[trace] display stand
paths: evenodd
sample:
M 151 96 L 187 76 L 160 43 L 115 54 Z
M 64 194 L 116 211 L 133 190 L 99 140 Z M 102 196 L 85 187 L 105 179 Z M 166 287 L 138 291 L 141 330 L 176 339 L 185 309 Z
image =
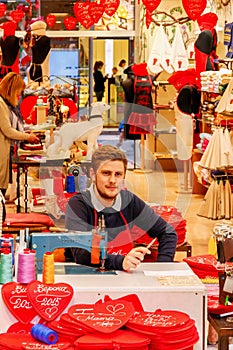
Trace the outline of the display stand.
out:
M 192 176 L 191 167 L 191 163 L 190 159 L 188 160 L 184 160 L 183 162 L 184 174 L 183 172 L 184 178 L 184 182 L 182 186 L 181 184 L 181 188 L 177 190 L 177 193 L 187 194 L 191 194 L 192 192 Z
M 145 138 L 144 134 L 141 134 L 141 143 L 140 147 L 141 151 L 141 168 L 139 169 L 134 169 L 134 172 L 137 173 L 150 173 L 153 171 L 150 169 L 145 169 Z

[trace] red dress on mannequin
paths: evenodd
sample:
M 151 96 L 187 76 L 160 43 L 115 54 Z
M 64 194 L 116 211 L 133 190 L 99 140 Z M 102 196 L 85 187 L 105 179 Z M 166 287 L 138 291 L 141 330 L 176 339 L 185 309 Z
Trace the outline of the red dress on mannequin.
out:
M 218 18 L 216 14 L 211 12 L 203 15 L 198 18 L 197 21 L 201 31 L 196 41 L 194 46 L 195 54 L 196 70 L 196 74 L 198 81 L 198 85 L 200 88 L 200 73 L 204 71 L 211 70 L 218 70 L 218 66 L 215 62 L 215 59 L 218 57 L 216 53 L 217 40 L 217 36 L 216 31 L 214 27 L 216 26 Z
M 0 40 L 0 45 L 2 53 L 2 58 L 0 74 L 0 79 L 2 79 L 7 73 L 12 71 L 18 73 L 19 73 L 19 58 L 20 44 L 20 40 L 19 38 L 15 36 L 15 31 L 17 26 L 16 23 L 12 22 L 5 22 L 0 25 L 0 28 L 4 31 L 3 36 Z

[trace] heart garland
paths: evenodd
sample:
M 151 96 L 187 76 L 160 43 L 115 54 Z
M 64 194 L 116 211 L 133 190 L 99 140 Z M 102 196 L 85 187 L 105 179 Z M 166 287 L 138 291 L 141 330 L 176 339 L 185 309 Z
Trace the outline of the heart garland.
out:
M 23 18 L 25 14 L 22 10 L 12 10 L 10 13 L 11 18 L 17 23 L 21 21 Z
M 77 20 L 76 18 L 72 16 L 67 16 L 69 17 L 65 17 L 64 20 L 64 24 L 66 28 L 66 29 L 70 30 L 74 30 L 76 28 Z
M 5 3 L 0 3 L 0 17 L 3 17 L 5 13 L 7 8 Z
M 46 22 L 49 28 L 51 28 L 55 25 L 56 21 L 56 16 L 52 14 L 48 14 L 46 18 Z
M 75 16 L 77 19 L 83 26 L 86 29 L 90 28 L 93 24 L 94 26 L 94 21 L 92 17 L 90 16 L 89 11 L 89 2 L 76 2 L 74 5 L 73 9 Z
M 101 0 L 100 3 L 104 8 L 104 13 L 105 13 L 110 17 L 112 17 L 114 15 L 118 8 L 120 4 L 120 0 Z
M 207 0 L 182 0 L 182 3 L 185 11 L 191 20 L 195 20 L 202 14 L 205 9 L 207 4 Z
M 117 300 L 111 300 L 107 302 L 103 303 L 96 303 L 92 311 L 92 304 L 90 309 L 82 307 L 84 306 L 77 304 L 72 306 L 68 311 L 69 316 L 75 319 L 82 327 L 86 327 L 93 331 L 93 330 L 98 331 L 102 333 L 110 333 L 115 331 L 119 329 L 126 324 L 135 311 L 132 303 L 122 300 L 121 301 L 116 299 Z
M 67 307 L 73 296 L 73 289 L 70 285 L 65 283 L 45 284 L 41 282 L 37 281 L 32 281 L 34 282 L 29 283 L 27 287 L 27 294 L 30 301 L 39 316 L 43 319 L 47 321 L 51 321 L 61 314 L 63 310 Z
M 157 7 L 158 7 L 162 0 L 142 0 L 143 3 L 147 10 L 150 10 L 148 11 L 152 13 Z
M 89 9 L 88 7 L 89 14 L 94 21 L 94 23 L 97 23 L 101 18 L 103 14 L 105 9 L 103 5 L 102 4 L 98 4 L 94 2 L 90 2 L 92 3 L 89 3 Z
M 27 324 L 37 315 L 36 311 L 33 307 L 28 297 L 27 292 L 27 287 L 25 284 L 21 284 L 16 282 L 9 282 L 5 284 L 2 287 L 1 291 L 3 300 L 5 304 L 11 313 L 16 319 L 22 323 Z

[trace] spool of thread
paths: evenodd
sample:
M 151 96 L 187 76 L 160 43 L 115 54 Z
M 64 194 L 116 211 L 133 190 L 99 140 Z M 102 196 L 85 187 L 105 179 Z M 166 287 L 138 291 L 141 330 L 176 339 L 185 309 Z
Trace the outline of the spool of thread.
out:
M 0 284 L 4 284 L 13 280 L 13 271 L 12 258 L 12 254 L 8 251 L 4 251 L 4 249 L 3 247 L 0 257 Z
M 29 283 L 35 280 L 36 278 L 36 260 L 35 255 L 36 257 L 35 251 L 33 251 L 29 249 L 24 249 L 23 252 L 19 252 L 18 255 L 17 274 L 17 282 L 22 283 Z
M 54 282 L 54 254 L 50 252 L 46 252 L 43 257 L 43 267 L 42 280 L 44 284 L 53 284 Z
M 81 174 L 79 177 L 79 190 L 82 191 L 86 190 L 87 184 L 87 178 L 86 174 Z
M 35 324 L 31 329 L 31 335 L 32 335 L 34 339 L 38 340 L 46 344 L 52 345 L 50 344 L 56 344 L 58 341 L 58 334 L 54 331 L 51 329 L 47 327 L 42 324 Z
M 69 193 L 74 193 L 75 191 L 75 180 L 74 175 L 70 174 L 66 177 L 66 191 Z
M 1 237 L 0 238 L 0 246 L 1 248 L 5 248 L 6 246 L 7 243 L 8 245 L 8 246 L 12 255 L 12 263 L 14 266 L 14 237 L 13 237 L 10 235 L 5 235 Z

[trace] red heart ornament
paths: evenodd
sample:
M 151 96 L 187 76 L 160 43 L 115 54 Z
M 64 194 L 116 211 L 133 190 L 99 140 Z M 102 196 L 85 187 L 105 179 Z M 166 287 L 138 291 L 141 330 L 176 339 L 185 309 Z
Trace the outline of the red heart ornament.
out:
M 165 328 L 174 329 L 180 327 L 186 324 L 190 319 L 189 315 L 185 313 L 177 311 L 171 310 L 157 310 L 154 312 L 135 312 L 134 316 L 128 321 L 127 326 L 132 329 L 138 330 L 142 329 L 146 329 L 148 331 L 155 331 L 159 329 L 167 329 Z
M 68 284 L 64 283 L 48 284 L 44 284 L 38 281 L 34 281 L 29 283 L 27 289 L 28 297 L 37 313 L 46 321 L 50 321 L 54 320 L 57 316 L 61 314 L 63 310 L 67 307 L 72 298 L 73 294 L 73 288 Z
M 6 11 L 6 4 L 2 3 L 0 3 L 0 17 L 3 17 Z
M 183 6 L 185 11 L 191 20 L 195 20 L 202 14 L 205 9 L 207 4 L 207 0 L 182 0 Z
M 67 342 L 59 342 L 53 345 L 54 344 L 43 344 L 36 341 L 32 341 L 28 342 L 24 342 L 22 345 L 21 349 L 28 350 L 36 349 L 37 350 L 54 350 L 71 349 L 71 344 Z
M 103 6 L 104 7 L 104 11 L 107 15 L 111 17 L 112 16 L 114 15 L 118 8 L 120 4 L 120 0 L 101 0 L 100 2 Z
M 88 2 L 76 2 L 73 7 L 74 13 L 77 19 L 83 26 L 86 29 L 90 28 L 94 23 L 94 21 L 91 17 L 89 13 L 89 7 L 90 3 Z
M 49 28 L 51 28 L 55 25 L 56 21 L 56 16 L 52 14 L 48 14 L 50 15 L 47 15 L 46 20 L 46 22 Z
M 74 305 L 68 310 L 68 314 L 78 322 L 82 325 L 96 331 L 103 333 L 110 333 L 115 331 L 119 329 L 126 324 L 129 319 L 134 313 L 135 309 L 131 303 L 123 300 L 111 300 L 103 304 L 98 303 L 94 305 L 94 311 L 89 311 L 84 309 L 78 305 Z
M 102 16 L 104 12 L 104 6 L 100 4 L 94 3 L 96 2 L 91 2 L 89 5 L 89 13 L 91 17 L 94 21 L 94 23 L 97 23 L 100 19 Z
M 24 13 L 22 10 L 12 10 L 10 13 L 10 15 L 12 18 L 16 23 L 20 22 L 23 18 L 25 14 Z
M 3 300 L 5 304 L 11 313 L 16 319 L 22 323 L 26 324 L 30 322 L 37 314 L 30 301 L 27 294 L 27 286 L 24 284 L 22 284 L 14 282 L 10 282 L 3 285 L 1 291 Z
M 13 324 L 7 329 L 7 333 L 9 333 L 30 334 L 31 328 L 32 328 L 34 324 L 30 323 L 26 324 L 24 324 L 20 322 L 17 322 Z
M 75 29 L 76 28 L 77 20 L 75 17 L 69 16 L 65 18 L 64 19 L 64 24 L 66 28 L 66 29 L 71 30 Z
M 147 10 L 149 10 L 149 12 L 153 12 L 159 5 L 161 2 L 161 0 L 142 0 L 143 3 Z

